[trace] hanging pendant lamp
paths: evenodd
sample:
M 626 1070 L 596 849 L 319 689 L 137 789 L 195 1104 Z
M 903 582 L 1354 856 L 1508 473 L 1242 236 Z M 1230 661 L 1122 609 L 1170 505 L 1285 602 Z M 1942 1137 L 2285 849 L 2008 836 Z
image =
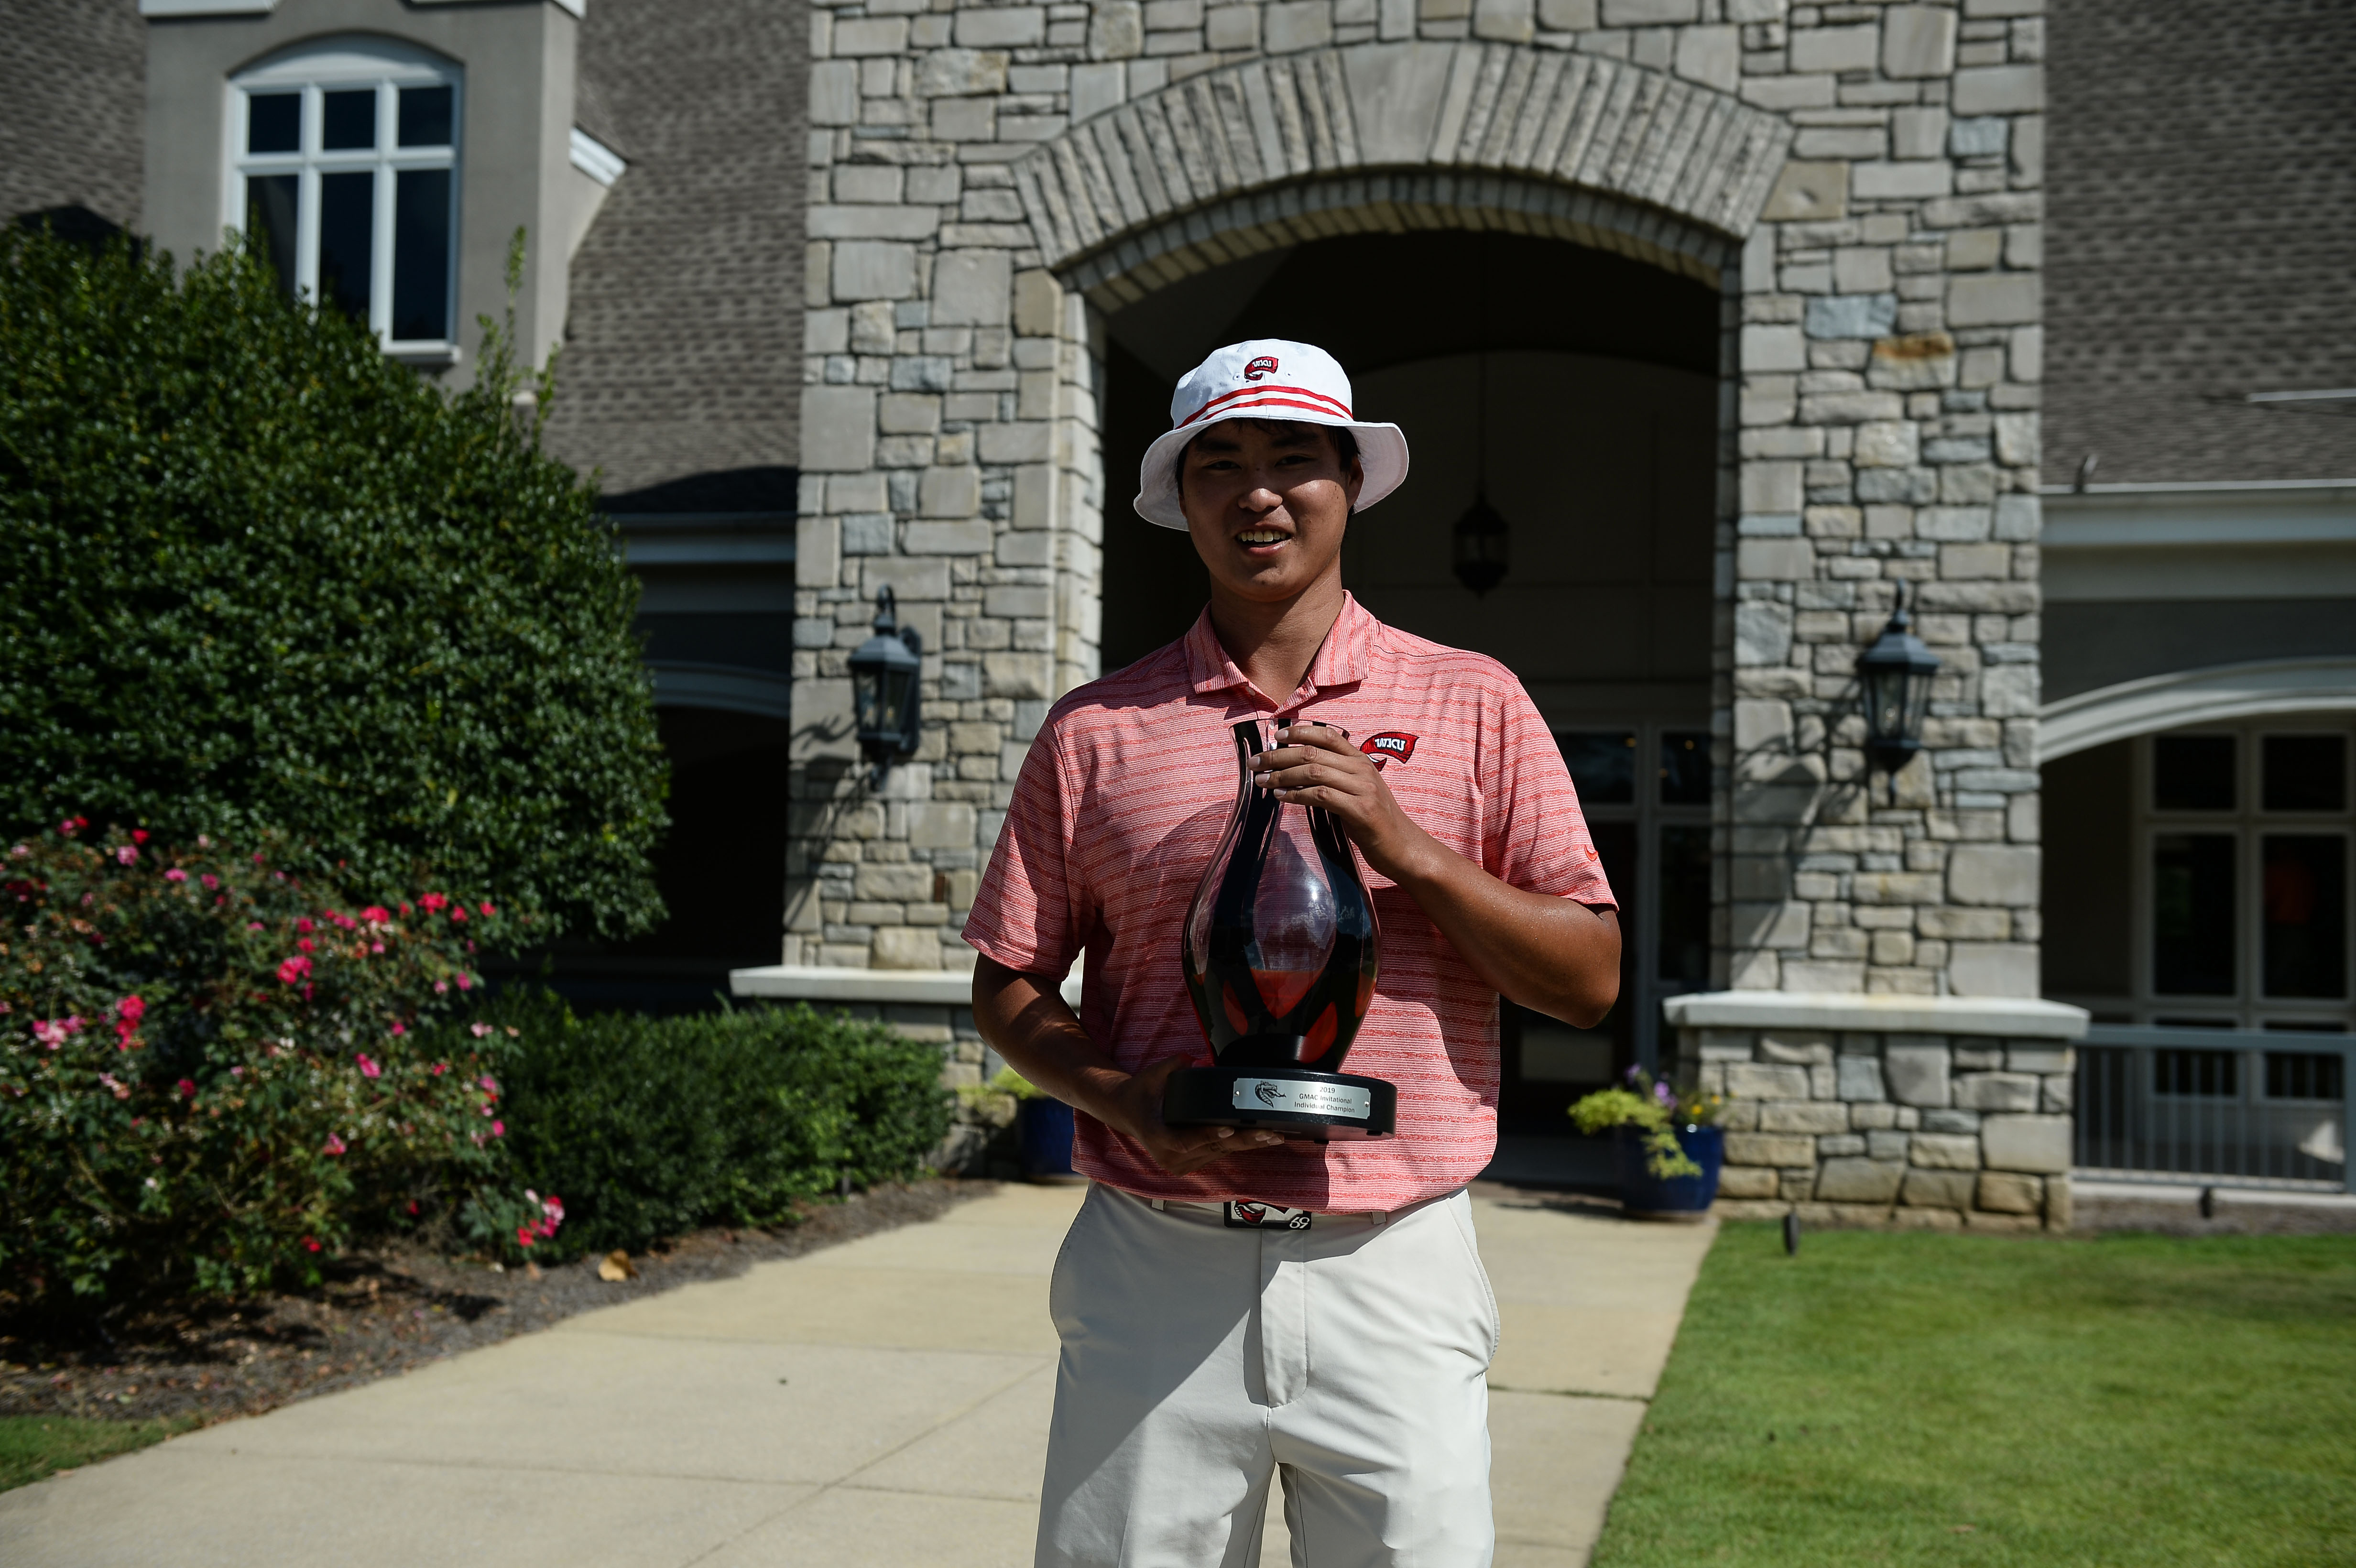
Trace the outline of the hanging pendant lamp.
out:
M 1480 598 L 1501 582 L 1510 567 L 1510 528 L 1503 515 L 1487 500 L 1485 490 L 1486 446 L 1486 322 L 1487 247 L 1484 236 L 1479 249 L 1480 280 L 1476 324 L 1481 336 L 1477 364 L 1476 423 L 1477 479 L 1475 502 L 1453 525 L 1451 549 L 1454 576 Z

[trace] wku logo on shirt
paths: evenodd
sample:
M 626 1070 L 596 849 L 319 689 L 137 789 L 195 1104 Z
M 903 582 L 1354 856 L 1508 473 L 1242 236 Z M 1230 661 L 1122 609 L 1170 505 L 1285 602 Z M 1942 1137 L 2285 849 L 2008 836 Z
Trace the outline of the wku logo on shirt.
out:
M 1386 731 L 1368 737 L 1361 745 L 1361 752 L 1380 761 L 1387 759 L 1407 762 L 1411 760 L 1418 737 L 1404 732 Z

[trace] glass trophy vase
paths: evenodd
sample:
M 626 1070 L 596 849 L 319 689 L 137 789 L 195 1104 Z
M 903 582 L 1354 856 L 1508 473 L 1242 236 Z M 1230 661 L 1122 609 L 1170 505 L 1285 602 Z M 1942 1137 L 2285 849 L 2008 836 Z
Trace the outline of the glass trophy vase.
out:
M 1182 1068 L 1169 1079 L 1162 1115 L 1172 1126 L 1228 1125 L 1266 1129 L 1316 1141 L 1388 1135 L 1395 1126 L 1397 1088 L 1382 1080 L 1343 1073 L 1340 1068 L 1373 1000 L 1380 933 L 1355 849 L 1338 823 L 1323 809 L 1283 802 L 1254 785 L 1250 763 L 1266 744 L 1259 720 L 1246 720 L 1232 727 L 1240 777 L 1234 810 L 1190 906 L 1182 935 L 1183 979 L 1212 1051 L 1214 1065 Z

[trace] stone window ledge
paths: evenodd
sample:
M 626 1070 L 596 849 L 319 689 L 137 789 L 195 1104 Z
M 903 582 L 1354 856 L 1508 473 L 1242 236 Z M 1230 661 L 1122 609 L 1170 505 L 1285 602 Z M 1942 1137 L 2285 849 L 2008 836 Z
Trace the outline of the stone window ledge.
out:
M 1670 998 L 1663 1004 L 1666 1020 L 1673 1028 L 1837 1030 L 1857 1032 L 2074 1040 L 2084 1036 L 2091 1016 L 2081 1008 L 2039 999 L 1753 991 L 1735 991 L 1688 994 Z

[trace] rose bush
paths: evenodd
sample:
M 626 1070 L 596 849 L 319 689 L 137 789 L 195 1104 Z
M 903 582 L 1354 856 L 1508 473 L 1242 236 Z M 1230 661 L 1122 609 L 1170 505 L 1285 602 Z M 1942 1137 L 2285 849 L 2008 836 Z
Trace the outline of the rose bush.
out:
M 324 883 L 288 872 L 281 841 L 195 842 L 169 850 L 143 831 L 92 833 L 77 816 L 0 851 L 0 1289 L 19 1309 L 182 1293 L 229 1295 L 308 1278 L 364 1224 L 444 1217 L 478 1245 L 553 1235 L 562 1206 L 509 1179 L 501 1074 L 515 1037 L 486 1024 L 455 1033 L 430 1026 L 478 988 L 477 949 L 517 943 L 523 920 L 489 901 L 426 890 L 391 906 L 355 903 Z

